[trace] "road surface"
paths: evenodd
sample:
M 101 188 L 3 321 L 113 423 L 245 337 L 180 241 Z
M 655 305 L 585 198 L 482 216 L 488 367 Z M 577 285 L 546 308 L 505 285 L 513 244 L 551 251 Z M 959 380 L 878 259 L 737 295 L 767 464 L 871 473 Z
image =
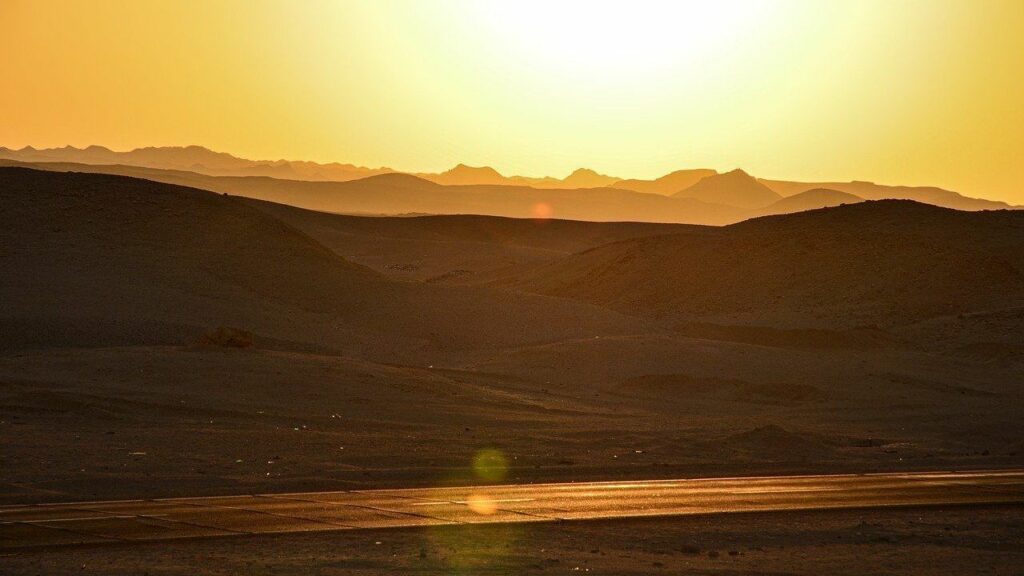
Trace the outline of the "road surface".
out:
M 625 482 L 599 482 L 323 492 L 28 505 L 0 507 L 0 550 L 10 551 L 29 547 L 145 541 L 251 534 L 425 526 L 476 523 L 532 522 L 745 512 L 903 506 L 1024 503 L 1024 470 L 904 473 L 689 479 Z

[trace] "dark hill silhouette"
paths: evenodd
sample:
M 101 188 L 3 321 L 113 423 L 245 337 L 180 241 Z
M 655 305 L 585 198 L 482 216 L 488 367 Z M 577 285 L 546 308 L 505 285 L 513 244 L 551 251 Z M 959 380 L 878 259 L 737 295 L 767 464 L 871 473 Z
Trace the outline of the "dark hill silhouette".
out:
M 370 356 L 417 358 L 438 350 L 482 349 L 518 343 L 541 342 L 628 330 L 636 323 L 604 310 L 556 299 L 513 294 L 498 290 L 398 282 L 344 259 L 301 232 L 238 199 L 194 189 L 111 175 L 44 172 L 17 168 L 0 168 L 0 251 L 3 346 L 104 345 L 126 343 L 183 343 L 218 326 L 236 327 L 266 338 Z
M 521 219 L 474 215 L 421 216 L 411 217 L 360 217 L 317 212 L 286 205 L 255 200 L 245 201 L 305 233 L 344 257 L 388 275 L 421 280 L 473 281 L 476 277 L 518 264 L 549 261 L 617 240 L 704 228 L 681 224 L 627 223 Z
M 580 189 L 540 189 L 524 186 L 484 185 L 442 186 L 419 177 L 400 173 L 384 174 L 346 182 L 314 182 L 257 177 L 217 177 L 182 171 L 167 171 L 142 167 L 47 163 L 22 165 L 45 170 L 93 172 L 119 174 L 286 204 L 324 212 L 383 215 L 418 214 L 477 214 L 529 219 L 541 215 L 563 219 L 596 221 L 620 221 L 713 224 L 734 222 L 744 217 L 746 212 L 732 207 L 707 203 L 687 198 L 673 198 L 610 188 Z M 9 161 L 0 161 L 0 165 L 16 165 Z
M 742 170 L 738 169 L 726 173 L 709 176 L 702 179 L 695 184 L 676 193 L 673 197 L 680 198 L 691 198 L 706 202 L 718 203 L 748 209 L 756 209 L 765 207 L 781 199 L 781 196 Z
M 890 186 L 861 181 L 812 183 L 760 179 L 760 182 L 784 196 L 792 196 L 812 189 L 825 188 L 854 195 L 867 200 L 899 199 L 910 200 L 958 210 L 995 210 L 1009 208 L 1010 205 L 1004 202 L 967 197 L 956 192 L 928 186 Z
M 907 201 L 875 201 L 780 216 L 758 218 L 700 234 L 670 235 L 627 240 L 595 248 L 553 263 L 529 267 L 505 275 L 501 281 L 531 291 L 583 300 L 632 314 L 645 315 L 676 322 L 767 325 L 802 328 L 844 329 L 867 325 L 891 326 L 975 311 L 991 311 L 1024 305 L 1024 211 L 960 212 Z

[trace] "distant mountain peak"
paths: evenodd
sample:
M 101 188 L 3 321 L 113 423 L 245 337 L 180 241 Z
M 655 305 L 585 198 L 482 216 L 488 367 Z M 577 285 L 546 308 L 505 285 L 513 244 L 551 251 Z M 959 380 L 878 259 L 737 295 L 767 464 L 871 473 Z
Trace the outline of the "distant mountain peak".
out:
M 652 193 L 669 196 L 673 195 L 691 186 L 707 176 L 716 175 L 717 171 L 710 169 L 679 169 L 652 180 L 631 179 L 615 181 L 614 187 L 645 193 Z
M 488 166 L 475 167 L 461 163 L 448 170 L 438 174 L 419 174 L 419 176 L 440 184 L 463 185 L 488 185 L 505 183 L 506 178 L 493 168 Z
M 691 186 L 677 193 L 674 197 L 687 198 L 692 198 L 706 202 L 727 205 L 747 209 L 763 208 L 781 199 L 780 195 L 757 180 L 741 169 L 737 168 L 726 173 L 710 175 L 700 180 Z
M 475 167 L 460 163 L 443 174 L 486 174 L 501 177 L 501 174 L 491 167 L 486 166 Z
M 579 168 L 574 171 L 562 181 L 564 185 L 581 188 L 595 188 L 609 186 L 620 179 L 605 175 L 588 168 Z
M 736 168 L 732 170 L 718 175 L 726 178 L 726 176 L 736 178 L 745 178 L 754 179 L 751 175 L 744 170 L 740 168 Z
M 676 170 L 658 178 L 655 180 L 667 180 L 674 177 L 685 176 L 689 176 L 693 174 L 698 174 L 715 175 L 719 173 L 715 170 L 711 169 L 695 168 L 697 169 L 684 169 Z

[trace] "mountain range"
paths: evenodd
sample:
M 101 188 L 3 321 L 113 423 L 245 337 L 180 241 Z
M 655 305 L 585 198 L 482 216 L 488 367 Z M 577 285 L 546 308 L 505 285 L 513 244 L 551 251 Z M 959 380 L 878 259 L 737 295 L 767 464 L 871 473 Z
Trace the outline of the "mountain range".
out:
M 388 168 L 366 168 L 348 164 L 287 161 L 253 161 L 198 146 L 141 148 L 121 153 L 99 146 L 65 148 L 14 150 L 0 147 L 0 160 L 28 163 L 44 169 L 61 164 L 76 164 L 62 169 L 81 171 L 99 171 L 132 175 L 131 167 L 175 172 L 162 174 L 142 173 L 143 177 L 333 212 L 391 214 L 414 213 L 470 213 L 520 217 L 551 215 L 562 218 L 604 221 L 623 220 L 709 224 L 726 224 L 761 215 L 785 213 L 865 200 L 906 199 L 961 210 L 985 210 L 1011 208 L 1007 203 L 969 197 L 936 187 L 885 186 L 863 181 L 810 183 L 760 179 L 738 169 L 723 173 L 708 169 L 679 170 L 653 180 L 621 179 L 581 167 L 564 178 L 504 176 L 492 167 L 473 167 L 461 164 L 445 172 L 406 175 Z M 224 180 L 214 182 L 204 177 L 249 178 L 244 185 Z M 371 187 L 389 191 L 384 194 L 373 194 Z M 361 198 L 352 189 L 362 190 L 367 197 Z M 362 182 L 351 187 L 339 185 L 356 181 Z M 398 190 L 419 196 L 402 197 Z

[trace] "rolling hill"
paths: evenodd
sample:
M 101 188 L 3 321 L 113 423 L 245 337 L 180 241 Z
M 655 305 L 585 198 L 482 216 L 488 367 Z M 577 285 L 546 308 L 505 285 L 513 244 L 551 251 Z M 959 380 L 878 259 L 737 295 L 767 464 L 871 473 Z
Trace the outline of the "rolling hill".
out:
M 958 210 L 976 211 L 981 210 L 995 210 L 1011 208 L 1006 202 L 967 197 L 956 192 L 928 186 L 890 186 L 861 181 L 843 182 L 830 182 L 810 183 L 760 179 L 760 182 L 783 196 L 791 196 L 815 189 L 828 189 L 853 195 L 868 200 L 898 199 L 915 201 Z
M 816 188 L 808 190 L 783 198 L 760 210 L 760 215 L 768 215 L 785 214 L 861 202 L 865 200 L 855 195 L 834 190 L 821 188 Z
M 43 170 L 104 173 L 130 176 L 274 202 L 325 212 L 378 215 L 425 214 L 475 214 L 522 218 L 545 216 L 551 218 L 608 222 L 626 221 L 704 224 L 723 224 L 743 219 L 747 212 L 733 207 L 707 203 L 687 198 L 673 198 L 610 188 L 578 189 L 539 189 L 525 186 L 473 185 L 443 186 L 412 175 L 393 173 L 344 182 L 315 182 L 257 177 L 212 176 L 183 171 L 171 171 L 130 166 L 51 163 L 27 164 L 0 159 L 0 165 L 19 166 Z
M 301 232 L 238 199 L 194 189 L 117 176 L 48 172 L 0 167 L 0 264 L 5 272 L 0 279 L 4 347 L 78 345 L 99 346 L 123 343 L 184 343 L 217 326 L 233 326 L 254 332 L 269 341 L 374 356 L 414 358 L 446 351 L 509 346 L 631 330 L 638 324 L 615 313 L 572 302 L 473 287 L 435 286 L 391 280 L 363 266 L 351 263 Z
M 802 328 L 845 329 L 861 326 L 896 326 L 933 318 L 1024 307 L 1024 211 L 960 212 L 907 201 L 887 200 L 861 203 L 780 216 L 758 218 L 702 234 L 668 235 L 627 240 L 592 249 L 549 264 L 526 266 L 503 276 L 499 281 L 529 291 L 578 299 L 632 314 L 658 318 L 671 322 L 702 322 Z
M 593 222 L 552 219 L 548 220 L 520 219 L 474 215 L 454 215 L 399 217 L 362 217 L 317 212 L 287 205 L 255 200 L 245 201 L 308 235 L 348 260 L 362 264 L 386 275 L 417 280 L 473 281 L 476 277 L 520 264 L 552 261 L 570 254 L 615 241 L 643 236 L 701 230 L 705 227 L 679 224 Z

